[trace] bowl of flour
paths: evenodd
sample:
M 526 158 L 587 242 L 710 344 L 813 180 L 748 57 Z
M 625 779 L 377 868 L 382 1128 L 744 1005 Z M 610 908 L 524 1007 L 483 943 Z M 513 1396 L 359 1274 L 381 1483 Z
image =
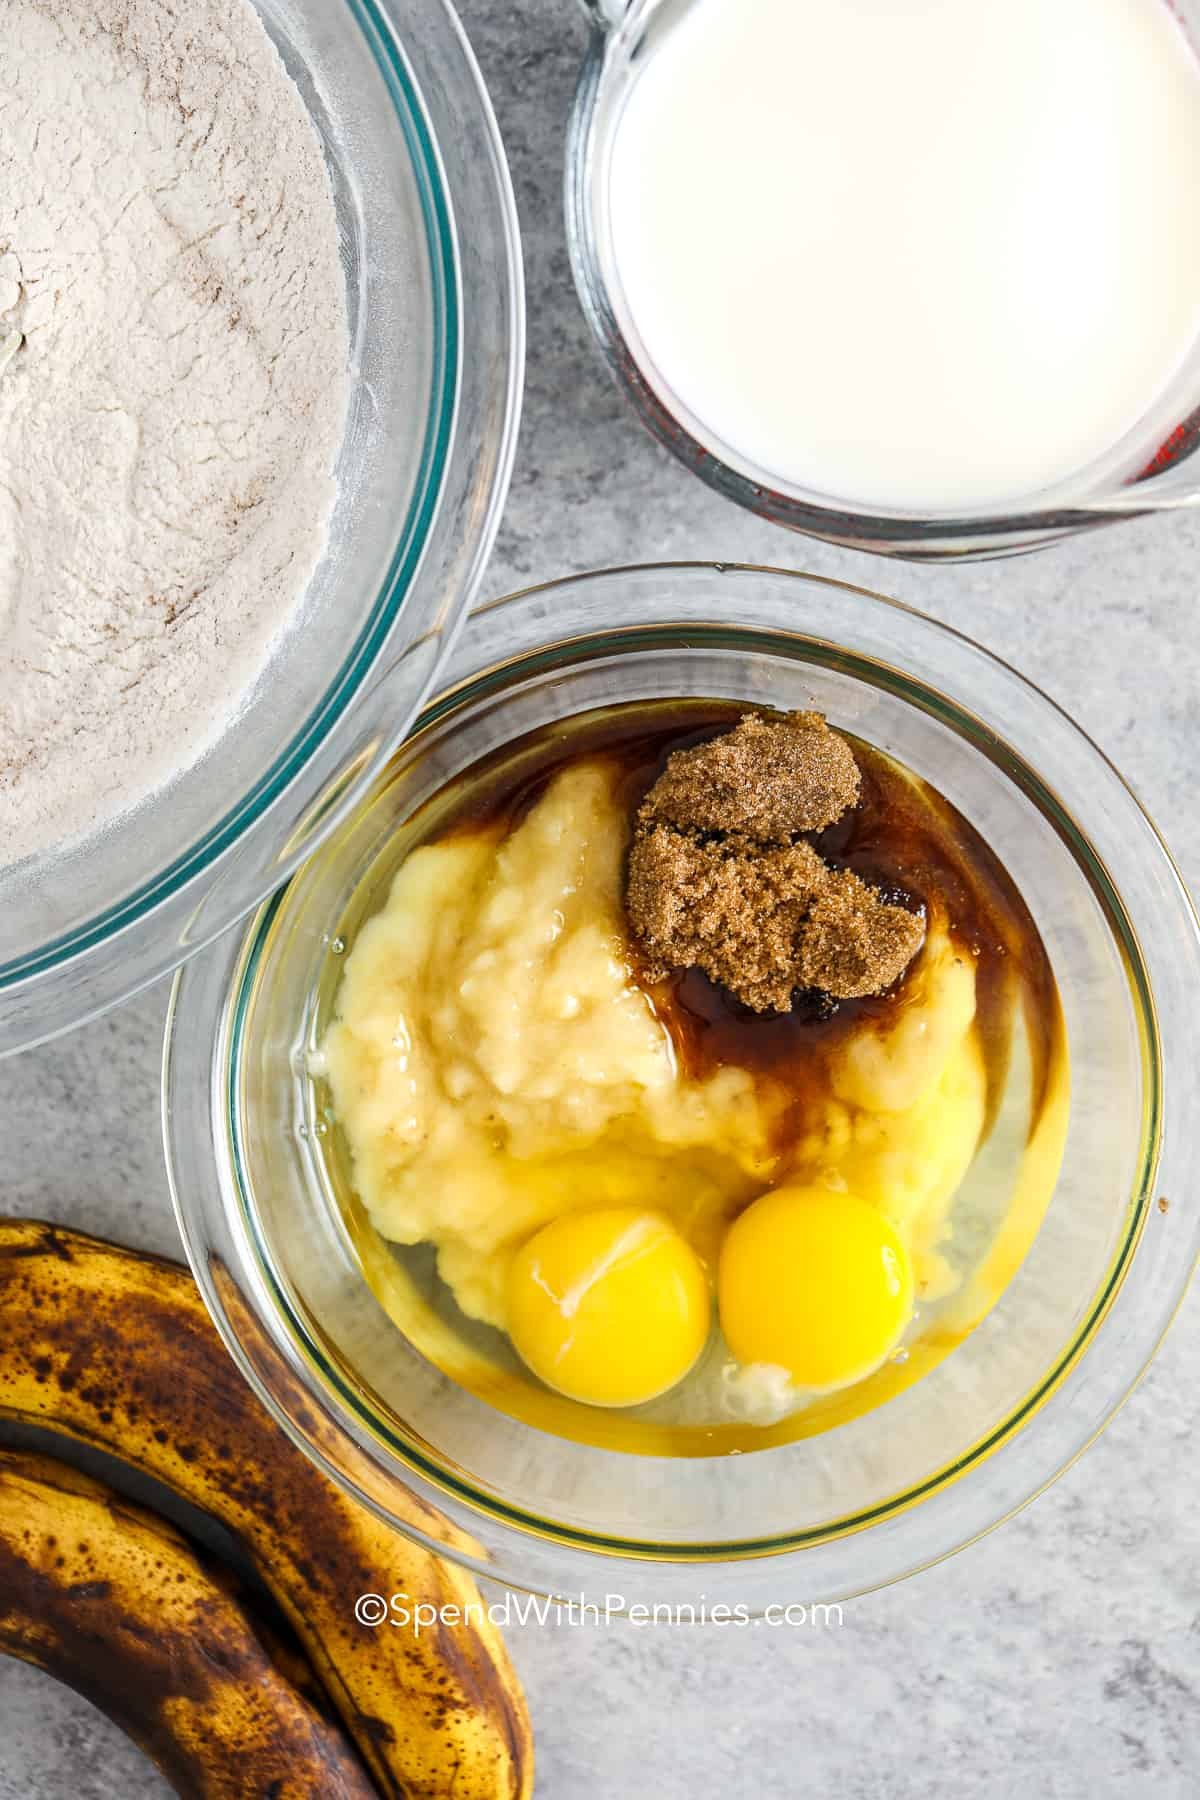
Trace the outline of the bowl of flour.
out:
M 477 585 L 506 493 L 519 406 L 523 343 L 518 231 L 502 151 L 477 67 L 444 0 L 6 0 L 0 95 L 0 1054 L 55 1034 L 153 980 L 257 903 L 337 823 L 409 725 Z

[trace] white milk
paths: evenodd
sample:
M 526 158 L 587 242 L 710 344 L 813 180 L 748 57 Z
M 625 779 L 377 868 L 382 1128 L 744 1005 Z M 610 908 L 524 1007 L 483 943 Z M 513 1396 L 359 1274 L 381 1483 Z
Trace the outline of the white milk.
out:
M 655 383 L 692 415 L 701 436 L 783 484 L 876 508 L 967 511 L 1058 484 L 1112 450 L 1161 394 L 1200 333 L 1200 66 L 1164 0 L 696 0 L 652 47 L 614 132 L 608 192 L 617 302 L 644 348 Z

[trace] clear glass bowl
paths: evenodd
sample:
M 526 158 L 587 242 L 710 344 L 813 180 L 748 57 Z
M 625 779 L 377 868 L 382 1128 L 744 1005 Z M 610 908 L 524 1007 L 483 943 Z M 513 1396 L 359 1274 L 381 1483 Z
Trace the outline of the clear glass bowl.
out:
M 352 331 L 352 396 L 338 468 L 339 493 L 326 551 L 291 626 L 238 716 L 200 762 L 108 828 L 65 849 L 0 870 L 0 1055 L 53 1035 L 131 994 L 217 934 L 275 887 L 361 795 L 413 718 L 477 586 L 498 525 L 515 445 L 524 357 L 523 298 L 518 227 L 502 146 L 480 75 L 452 8 L 442 0 L 256 0 L 264 21 L 299 86 L 324 145 L 335 188 Z
M 971 641 L 899 605 L 845 584 L 763 569 L 669 564 L 597 573 L 528 591 L 477 613 L 442 691 L 346 825 L 254 917 L 180 972 L 170 1012 L 164 1070 L 164 1130 L 175 1202 L 192 1266 L 232 1353 L 282 1425 L 327 1471 L 412 1533 L 403 1488 L 436 1505 L 446 1523 L 414 1531 L 482 1572 L 540 1592 L 663 1604 L 718 1600 L 751 1608 L 837 1598 L 891 1581 L 956 1549 L 1036 1494 L 1089 1443 L 1145 1368 L 1183 1294 L 1200 1242 L 1190 1174 L 1200 1117 L 1189 1044 L 1200 993 L 1200 935 L 1190 900 L 1154 828 L 1109 762 L 1048 699 Z M 381 847 L 454 774 L 521 733 L 601 704 L 687 694 L 817 709 L 926 777 L 966 814 L 1004 861 L 1033 912 L 1057 974 L 1071 1049 L 1073 1098 L 1062 1174 L 1034 1246 L 992 1312 L 945 1361 L 878 1409 L 821 1434 L 748 1454 L 681 1459 L 607 1451 L 532 1429 L 453 1385 L 413 1349 L 373 1296 L 330 1189 L 308 1061 L 349 901 Z
M 574 276 L 585 314 L 613 374 L 648 429 L 694 473 L 717 491 L 762 517 L 814 537 L 868 551 L 920 560 L 991 557 L 1037 548 L 1069 534 L 1159 510 L 1194 505 L 1200 497 L 1200 342 L 1195 346 L 1174 380 L 1118 445 L 1068 484 L 977 515 L 886 513 L 846 502 L 837 495 L 782 485 L 778 478 L 756 468 L 700 422 L 656 368 L 633 321 L 617 268 L 609 220 L 608 172 L 612 146 L 626 100 L 659 25 L 668 25 L 689 0 L 583 0 L 594 31 L 579 81 L 568 136 L 566 167 L 566 224 Z M 1172 0 L 1172 7 L 1190 36 L 1200 42 L 1200 0 Z

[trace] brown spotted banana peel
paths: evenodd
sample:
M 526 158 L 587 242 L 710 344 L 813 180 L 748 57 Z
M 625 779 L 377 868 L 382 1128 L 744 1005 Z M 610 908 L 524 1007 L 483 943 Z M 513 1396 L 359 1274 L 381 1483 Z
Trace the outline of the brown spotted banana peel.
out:
M 23 1659 L 76 1689 L 111 1717 L 154 1760 L 184 1800 L 240 1800 L 247 1794 L 272 1794 L 280 1800 L 372 1800 L 376 1790 L 343 1732 L 311 1694 L 298 1691 L 270 1653 L 228 1577 L 209 1568 L 170 1525 L 53 1458 L 21 1451 L 0 1451 L 0 1651 Z
M 467 1572 L 402 1537 L 327 1479 L 283 1434 L 258 1401 L 220 1342 L 189 1272 L 176 1264 L 45 1223 L 0 1220 L 0 1418 L 33 1423 L 100 1448 L 160 1482 L 231 1531 L 289 1621 L 383 1795 L 407 1800 L 528 1800 L 533 1784 L 532 1740 L 524 1699 L 501 1638 Z M 373 1630 L 355 1620 L 354 1600 L 367 1591 L 457 1611 L 461 1622 L 417 1633 L 386 1624 Z M 416 1497 L 400 1494 L 394 1501 L 424 1535 L 451 1542 L 446 1522 Z

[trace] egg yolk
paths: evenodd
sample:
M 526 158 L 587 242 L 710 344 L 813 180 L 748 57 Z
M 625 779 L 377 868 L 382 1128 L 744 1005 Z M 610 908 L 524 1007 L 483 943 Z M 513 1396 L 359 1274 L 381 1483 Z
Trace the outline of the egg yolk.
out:
M 718 1276 L 718 1300 L 721 1325 L 731 1353 L 740 1364 L 769 1364 L 784 1368 L 798 1387 L 825 1392 L 852 1384 L 870 1374 L 894 1351 L 913 1312 L 913 1279 L 908 1251 L 888 1220 L 872 1205 L 854 1195 L 818 1188 L 784 1187 L 762 1196 L 733 1223 L 722 1246 Z
M 508 1330 L 513 1345 L 530 1369 L 551 1387 L 573 1399 L 600 1406 L 629 1406 L 652 1399 L 674 1386 L 689 1372 L 703 1349 L 710 1331 L 711 1301 L 703 1268 L 691 1247 L 664 1217 L 652 1212 L 623 1208 L 564 1215 L 545 1226 L 516 1253 L 508 1277 Z

